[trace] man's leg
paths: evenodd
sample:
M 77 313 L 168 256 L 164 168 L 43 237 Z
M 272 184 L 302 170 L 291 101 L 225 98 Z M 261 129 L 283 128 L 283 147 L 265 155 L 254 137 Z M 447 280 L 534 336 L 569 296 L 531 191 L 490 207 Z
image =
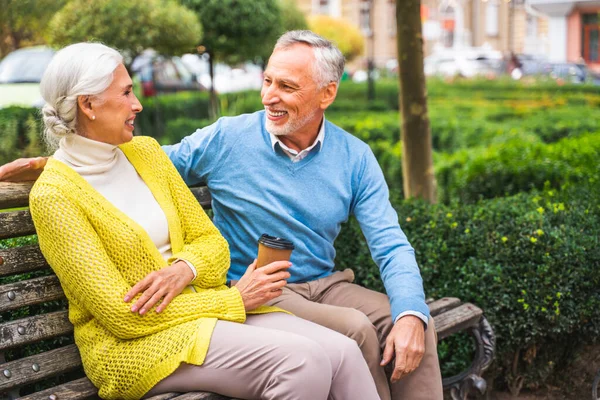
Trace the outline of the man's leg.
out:
M 389 384 L 384 369 L 379 366 L 380 358 L 380 342 L 376 329 L 363 312 L 350 308 L 318 303 L 310 300 L 312 282 L 301 284 L 289 284 L 285 287 L 282 295 L 268 303 L 291 312 L 297 316 L 329 328 L 345 335 L 355 340 L 360 348 L 375 382 L 379 396 L 383 400 L 391 400 Z M 377 357 L 365 357 L 365 354 L 378 354 Z
M 393 325 L 388 297 L 381 293 L 373 291 L 352 283 L 355 277 L 351 270 L 346 270 L 321 280 L 315 281 L 316 287 L 313 287 L 313 294 L 319 297 L 315 300 L 325 304 L 341 307 L 347 307 L 358 310 L 367 316 L 376 329 L 380 346 L 377 352 L 369 348 L 361 349 L 369 366 L 380 362 L 386 339 Z M 437 338 L 433 318 L 431 318 L 425 334 L 425 353 L 419 367 L 410 374 L 391 386 L 392 400 L 440 400 L 444 397 L 437 351 Z

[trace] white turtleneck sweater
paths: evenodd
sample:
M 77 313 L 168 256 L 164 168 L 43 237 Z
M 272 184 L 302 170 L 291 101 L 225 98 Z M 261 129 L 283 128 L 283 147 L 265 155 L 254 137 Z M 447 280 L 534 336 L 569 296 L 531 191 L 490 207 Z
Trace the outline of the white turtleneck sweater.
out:
M 71 135 L 61 139 L 58 150 L 54 153 L 54 158 L 64 163 L 75 170 L 81 176 L 95 189 L 117 208 L 138 224 L 147 232 L 164 259 L 169 259 L 172 255 L 168 224 L 166 216 L 150 190 L 121 150 L 117 146 L 92 140 L 78 135 Z M 195 268 L 185 260 L 181 260 L 186 262 L 196 276 Z

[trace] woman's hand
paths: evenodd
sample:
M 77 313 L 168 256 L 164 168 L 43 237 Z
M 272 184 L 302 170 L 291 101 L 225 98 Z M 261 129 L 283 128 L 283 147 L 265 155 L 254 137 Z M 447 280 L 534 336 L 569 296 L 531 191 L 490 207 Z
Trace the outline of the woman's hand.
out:
M 256 260 L 254 260 L 245 273 L 234 286 L 240 291 L 246 311 L 252 310 L 281 295 L 282 289 L 286 284 L 290 274 L 287 270 L 292 264 L 287 261 L 278 261 L 256 269 Z
M 18 182 L 27 181 L 33 181 L 37 179 L 43 171 L 47 161 L 48 157 L 38 157 L 36 158 L 25 158 L 19 159 L 4 165 L 0 166 L 0 181 Z
M 169 266 L 149 274 L 134 286 L 125 296 L 124 301 L 129 302 L 139 293 L 143 292 L 142 296 L 139 298 L 131 308 L 132 313 L 139 310 L 139 314 L 143 315 L 149 310 L 162 298 L 160 305 L 156 309 L 157 314 L 165 309 L 172 299 L 181 293 L 186 286 L 190 284 L 194 277 L 193 273 L 187 264 L 183 261 L 179 261 Z

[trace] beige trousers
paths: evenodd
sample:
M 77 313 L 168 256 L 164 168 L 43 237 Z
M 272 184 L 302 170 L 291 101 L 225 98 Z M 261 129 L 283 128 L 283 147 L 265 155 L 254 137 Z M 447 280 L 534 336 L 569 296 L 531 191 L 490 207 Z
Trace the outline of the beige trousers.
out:
M 285 287 L 282 295 L 270 303 L 293 313 L 298 316 L 334 330 L 356 340 L 368 365 L 382 400 L 443 400 L 443 390 L 437 350 L 437 338 L 433 318 L 429 320 L 428 328 L 425 333 L 425 354 L 419 368 L 395 384 L 390 384 L 385 370 L 380 365 L 386 338 L 393 326 L 388 296 L 353 284 L 354 274 L 352 270 L 347 269 L 342 272 L 336 272 L 331 276 L 311 282 L 299 284 L 289 284 Z
M 368 368 L 358 347 L 354 341 L 329 329 L 293 316 L 281 313 L 272 313 L 261 315 L 249 315 L 244 324 L 219 320 L 212 335 L 208 352 L 204 364 L 200 366 L 183 364 L 172 374 L 157 384 L 145 397 L 170 392 L 208 391 L 240 399 L 298 400 L 379 400 L 376 388 Z

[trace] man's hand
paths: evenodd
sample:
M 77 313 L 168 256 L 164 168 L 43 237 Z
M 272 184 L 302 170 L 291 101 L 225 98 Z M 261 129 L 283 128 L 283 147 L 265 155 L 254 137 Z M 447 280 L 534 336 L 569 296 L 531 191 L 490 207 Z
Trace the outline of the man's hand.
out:
M 16 182 L 33 181 L 39 177 L 45 167 L 48 157 L 38 157 L 36 158 L 25 158 L 19 159 L 4 165 L 0 166 L 0 181 Z
M 422 320 L 415 316 L 408 315 L 401 318 L 396 322 L 386 340 L 386 344 L 381 362 L 381 366 L 385 366 L 395 357 L 395 364 L 391 379 L 392 384 L 396 382 L 416 369 L 419 365 L 423 357 L 425 350 L 425 340 L 424 325 Z
M 190 284 L 194 277 L 193 273 L 186 263 L 181 260 L 171 265 L 149 274 L 134 286 L 125 296 L 124 301 L 129 302 L 139 293 L 143 292 L 142 296 L 139 298 L 131 308 L 131 312 L 139 312 L 140 316 L 146 313 L 161 299 L 163 299 L 155 311 L 159 313 L 166 308 L 173 298 L 180 294 L 186 286 Z
M 254 260 L 245 273 L 234 286 L 240 291 L 246 311 L 252 310 L 281 295 L 282 289 L 286 284 L 290 274 L 287 270 L 292 264 L 287 261 L 280 261 L 274 262 L 260 268 L 256 268 L 256 260 Z

